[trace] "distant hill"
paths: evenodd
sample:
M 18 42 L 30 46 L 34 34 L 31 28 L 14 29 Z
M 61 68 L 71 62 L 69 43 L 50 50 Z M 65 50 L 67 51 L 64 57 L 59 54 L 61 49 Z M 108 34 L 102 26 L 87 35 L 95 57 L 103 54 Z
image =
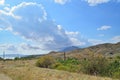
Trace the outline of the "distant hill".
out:
M 115 56 L 119 55 L 120 57 L 120 41 L 119 43 L 113 44 L 109 43 L 101 44 L 93 46 L 86 48 L 85 48 L 81 50 L 79 50 L 79 53 L 86 54 L 84 53 L 90 52 L 96 54 L 102 54 L 106 56 Z
M 115 56 L 120 56 L 120 41 L 119 43 L 113 44 L 109 43 L 101 44 L 93 46 L 92 46 L 85 48 L 81 49 L 77 49 L 67 52 L 66 51 L 66 56 L 70 57 L 71 56 L 75 56 L 81 54 L 84 56 L 90 53 L 99 54 L 103 54 L 105 56 L 112 56 L 110 57 Z M 64 53 L 62 52 L 57 52 L 55 53 L 51 53 L 50 55 L 58 57 L 63 57 Z

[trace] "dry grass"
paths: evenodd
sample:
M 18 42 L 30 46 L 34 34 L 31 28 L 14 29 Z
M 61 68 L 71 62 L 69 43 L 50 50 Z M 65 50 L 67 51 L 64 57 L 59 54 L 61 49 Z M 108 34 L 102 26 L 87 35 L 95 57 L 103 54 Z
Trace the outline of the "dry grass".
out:
M 53 70 L 49 69 L 41 68 L 36 67 L 35 64 L 36 60 L 28 60 L 24 61 L 5 61 L 7 62 L 0 61 L 0 73 L 4 74 L 10 77 L 14 80 L 114 80 L 109 78 L 104 78 L 93 76 L 85 75 L 83 74 L 71 73 L 64 71 Z

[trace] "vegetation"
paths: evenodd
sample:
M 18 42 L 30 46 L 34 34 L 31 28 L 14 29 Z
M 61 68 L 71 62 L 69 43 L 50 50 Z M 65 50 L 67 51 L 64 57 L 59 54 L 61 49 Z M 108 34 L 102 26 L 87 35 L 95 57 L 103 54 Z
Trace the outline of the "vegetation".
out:
M 119 60 L 115 60 L 112 62 L 110 64 L 108 68 L 109 74 L 107 74 L 111 77 L 120 79 L 120 58 Z
M 68 58 L 67 60 L 57 59 L 55 64 L 53 64 L 51 68 L 59 70 L 63 70 L 73 72 L 77 72 L 79 68 L 79 61 L 75 58 Z
M 105 76 L 107 77 L 116 78 L 120 79 L 120 58 L 117 56 L 116 58 L 110 59 L 98 54 L 96 55 L 90 54 L 85 58 L 67 58 L 66 60 L 60 59 L 56 59 L 56 62 L 55 59 L 51 58 L 50 56 L 46 56 L 42 57 L 38 60 L 36 64 L 37 64 L 37 66 L 46 68 L 50 68 L 54 69 L 67 71 L 72 72 L 82 73 L 90 75 L 101 76 L 105 77 Z
M 55 62 L 55 61 L 53 57 L 49 56 L 42 56 L 44 57 L 40 57 L 38 61 L 37 60 L 36 65 L 39 67 L 46 68 L 50 68 L 52 64 L 53 65 Z
M 55 80 L 61 79 L 64 80 L 84 80 L 82 79 L 89 80 L 107 80 L 120 79 L 120 56 L 114 57 L 104 57 L 103 55 L 91 53 L 89 53 L 85 55 L 87 56 L 80 55 L 75 58 L 75 57 L 68 58 L 67 56 L 66 60 L 65 60 L 61 58 L 57 58 L 57 59 L 53 57 L 46 55 L 48 56 L 42 56 L 38 59 L 25 59 L 27 60 L 17 58 L 16 57 L 14 61 L 12 60 L 0 61 L 0 74 L 6 74 L 12 78 L 14 80 L 34 80 L 44 80 L 45 78 L 51 80 L 53 80 L 55 77 Z M 100 76 L 103 77 L 110 77 L 114 79 L 104 78 L 99 78 Z M 67 76 L 60 76 L 58 75 L 63 75 L 61 74 L 65 73 L 63 74 Z M 68 73 L 70 72 L 74 72 L 76 75 L 72 74 L 74 73 Z M 42 74 L 47 75 L 43 77 Z M 72 77 L 68 79 L 69 76 L 73 76 Z M 50 70 L 52 69 L 57 69 L 55 70 Z M 62 71 L 57 71 L 59 70 L 64 70 Z M 64 71 L 68 71 L 69 72 L 64 72 Z M 88 75 L 83 75 L 83 74 L 87 74 Z M 40 75 L 41 73 L 42 75 Z M 52 79 L 51 77 L 52 75 Z M 42 68 L 39 68 L 40 67 Z M 50 69 L 47 69 L 48 68 Z M 94 77 L 95 76 L 97 77 Z
M 115 80 L 110 78 L 104 77 L 92 76 L 83 74 L 81 73 L 72 73 L 65 71 L 56 70 L 43 68 L 36 67 L 35 64 L 37 60 L 34 59 L 30 60 L 24 60 L 8 61 L 4 61 L 6 62 L 0 61 L 0 75 L 3 74 L 11 79 L 8 80 Z M 1 79 L 1 78 L 0 76 L 0 80 L 3 80 L 5 79 Z M 7 80 L 6 78 L 5 80 Z
M 104 76 L 108 76 L 108 71 L 110 70 L 107 69 L 109 65 L 109 61 L 104 57 L 100 56 L 102 57 L 98 56 L 96 57 L 92 57 L 88 59 L 82 61 L 81 64 L 82 66 L 81 71 L 84 73 L 91 75 Z

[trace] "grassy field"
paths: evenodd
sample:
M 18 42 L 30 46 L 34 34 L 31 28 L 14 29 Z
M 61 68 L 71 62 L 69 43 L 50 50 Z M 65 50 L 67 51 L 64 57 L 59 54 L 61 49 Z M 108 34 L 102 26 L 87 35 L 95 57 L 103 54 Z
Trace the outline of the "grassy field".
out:
M 81 73 L 77 74 L 78 73 L 72 73 L 64 71 L 55 70 L 43 68 L 36 67 L 35 64 L 36 60 L 20 60 L 16 61 L 4 61 L 6 62 L 0 61 L 0 73 L 2 76 L 2 77 L 0 76 L 0 80 L 112 80 L 114 79 L 106 78 L 99 77 L 93 76 L 85 75 Z

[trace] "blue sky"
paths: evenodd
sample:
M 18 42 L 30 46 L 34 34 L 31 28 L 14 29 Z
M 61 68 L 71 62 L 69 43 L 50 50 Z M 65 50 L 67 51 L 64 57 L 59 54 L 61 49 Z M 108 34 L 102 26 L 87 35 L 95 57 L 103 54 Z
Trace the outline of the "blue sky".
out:
M 75 46 L 84 47 L 105 43 L 116 43 L 120 41 L 120 0 L 0 0 L 0 53 L 2 54 L 3 51 L 7 51 L 5 52 L 14 54 L 12 53 L 33 54 L 37 54 L 46 53 L 53 50 L 58 50 L 62 48 L 70 46 Z

